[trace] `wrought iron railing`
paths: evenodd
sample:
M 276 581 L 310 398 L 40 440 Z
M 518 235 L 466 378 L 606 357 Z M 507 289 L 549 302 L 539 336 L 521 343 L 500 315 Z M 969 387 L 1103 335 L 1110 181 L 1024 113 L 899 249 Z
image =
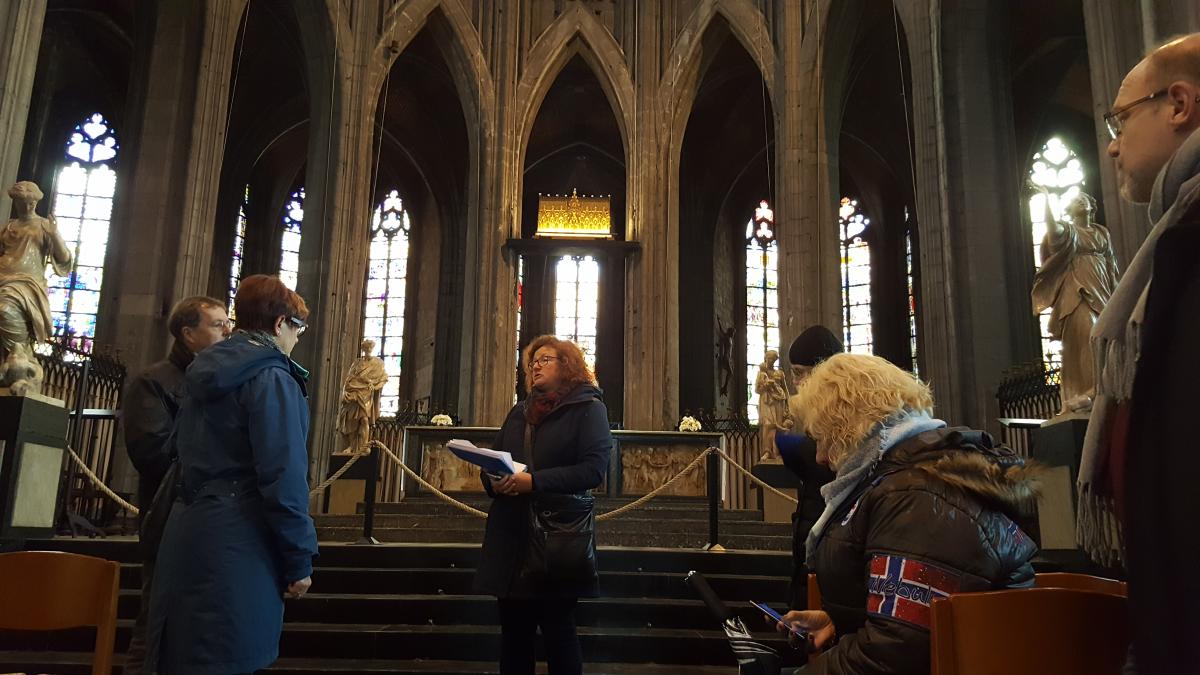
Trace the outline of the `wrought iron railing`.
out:
M 67 338 L 39 345 L 37 357 L 44 372 L 42 394 L 64 401 L 69 417 L 66 439 L 68 444 L 91 470 L 107 484 L 111 483 L 113 458 L 116 450 L 118 412 L 127 370 L 114 350 L 99 348 L 89 352 L 79 349 Z M 116 506 L 92 485 L 85 475 L 69 460 L 64 467 L 59 509 L 61 529 L 77 532 L 79 528 L 102 527 L 111 523 L 117 514 Z
M 1002 422 L 1001 440 L 1023 457 L 1029 457 L 1031 446 L 1030 431 L 1037 423 L 1051 418 L 1061 410 L 1060 383 L 1060 371 L 1058 367 L 1048 367 L 1040 361 L 1019 366 L 1007 371 L 997 389 L 997 398 Z

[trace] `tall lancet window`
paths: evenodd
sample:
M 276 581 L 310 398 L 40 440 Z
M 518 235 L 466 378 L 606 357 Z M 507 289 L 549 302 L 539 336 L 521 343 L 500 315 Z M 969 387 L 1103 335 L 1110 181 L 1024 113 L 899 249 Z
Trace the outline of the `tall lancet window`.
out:
M 95 331 L 116 182 L 113 166 L 119 147 L 115 132 L 104 116 L 96 112 L 75 127 L 67 141 L 64 162 L 56 175 L 51 213 L 55 215 L 59 231 L 73 256 L 73 269 L 66 277 L 54 275 L 52 269 L 47 269 L 49 298 L 55 334 L 70 335 L 69 344 L 85 351 L 91 351 Z
M 555 334 L 558 338 L 571 340 L 580 347 L 588 367 L 594 371 L 596 363 L 597 327 L 600 270 L 597 262 L 591 255 L 581 256 L 563 256 L 556 261 L 555 314 Z
M 1083 165 L 1076 153 L 1059 137 L 1051 137 L 1034 157 L 1029 174 L 1029 180 L 1035 185 L 1045 188 L 1049 198 L 1049 208 L 1055 219 L 1063 220 L 1065 207 L 1077 196 L 1084 186 Z M 1028 205 L 1032 226 L 1033 260 L 1035 270 L 1041 268 L 1042 262 L 1040 247 L 1047 231 L 1046 212 L 1046 195 L 1039 192 L 1029 198 Z M 1047 367 L 1056 367 L 1061 364 L 1062 343 L 1052 337 L 1049 326 L 1052 309 L 1048 308 L 1039 314 L 1039 325 L 1042 357 Z
M 399 410 L 406 299 L 406 288 L 411 231 L 411 221 L 397 190 L 392 190 L 375 210 L 370 228 L 370 261 L 368 270 L 363 332 L 364 338 L 375 341 L 375 352 L 384 362 L 388 380 L 381 393 L 381 415 L 394 415 Z
M 747 222 L 746 233 L 746 357 L 747 415 L 751 422 L 758 422 L 758 394 L 754 391 L 759 368 L 768 350 L 779 351 L 778 288 L 777 262 L 778 250 L 773 236 L 755 236 L 762 227 L 773 228 L 774 213 L 766 201 L 762 201 L 756 210 L 755 217 Z M 761 242 L 767 242 L 765 248 Z
M 873 353 L 871 277 L 870 247 L 866 237 L 870 221 L 861 211 L 856 199 L 844 197 L 840 201 L 839 221 L 842 244 L 841 268 L 843 300 L 844 347 L 847 352 L 867 354 Z
M 305 192 L 304 187 L 299 187 L 290 197 L 286 204 L 282 221 L 283 229 L 281 241 L 281 253 L 279 269 L 279 278 L 290 288 L 295 290 L 298 282 L 299 256 L 301 240 L 301 232 L 304 216 L 304 206 Z
M 909 342 L 912 367 L 912 372 L 919 377 L 920 373 L 918 359 L 917 318 L 915 286 L 913 259 L 913 240 L 911 228 L 905 234 L 906 272 L 908 312 Z M 906 208 L 905 212 L 907 221 L 908 212 Z
M 247 222 L 246 211 L 249 201 L 249 185 L 245 185 L 243 199 L 238 209 L 233 245 L 232 249 L 228 290 L 228 309 L 230 316 L 233 316 L 234 301 L 237 289 L 242 277 L 244 249 Z

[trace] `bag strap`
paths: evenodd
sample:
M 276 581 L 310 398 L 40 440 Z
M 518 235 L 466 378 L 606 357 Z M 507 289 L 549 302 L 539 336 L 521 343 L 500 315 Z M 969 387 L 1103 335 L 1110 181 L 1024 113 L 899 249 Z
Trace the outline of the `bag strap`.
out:
M 531 472 L 535 469 L 533 442 L 532 436 L 533 432 L 532 426 L 526 421 L 524 428 L 524 452 L 527 462 L 527 470 Z

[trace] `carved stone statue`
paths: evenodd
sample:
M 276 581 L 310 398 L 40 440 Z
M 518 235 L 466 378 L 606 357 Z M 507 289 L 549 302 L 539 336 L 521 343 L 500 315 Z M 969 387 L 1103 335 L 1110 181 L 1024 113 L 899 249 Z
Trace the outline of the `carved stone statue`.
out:
M 1082 192 L 1066 206 L 1064 221 L 1054 219 L 1046 190 L 1042 187 L 1043 194 L 1047 194 L 1045 220 L 1048 228 L 1040 249 L 1042 265 L 1035 276 L 1032 297 L 1035 313 L 1051 308 L 1049 327 L 1052 336 L 1062 341 L 1061 396 L 1063 404 L 1062 413 L 1087 411 L 1091 409 L 1095 383 L 1094 367 L 1089 338 L 1094 323 L 1115 290 L 1118 279 L 1118 269 L 1108 229 L 1092 220 L 1096 202 L 1089 196 Z
M 54 217 L 44 218 L 36 214 L 35 207 L 44 195 L 35 183 L 21 180 L 8 190 L 17 215 L 6 223 L 0 231 L 0 394 L 23 395 L 40 393 L 44 375 L 33 351 L 34 343 L 50 338 L 52 331 L 51 313 L 45 276 L 46 265 L 50 264 L 57 275 L 67 275 L 71 269 L 71 253 L 58 231 Z
M 354 361 L 350 368 L 343 385 L 336 427 L 346 445 L 338 454 L 364 454 L 369 452 L 370 429 L 379 416 L 380 392 L 388 378 L 384 362 L 372 354 L 376 343 L 370 340 L 364 340 L 361 345 L 359 358 Z
M 792 424 L 787 411 L 788 392 L 786 386 L 786 376 L 782 371 L 775 368 L 779 355 L 773 350 L 768 350 L 757 374 L 754 391 L 759 395 L 758 403 L 760 435 L 763 448 L 763 459 L 778 457 L 774 439 L 776 429 L 780 428 L 789 429 Z

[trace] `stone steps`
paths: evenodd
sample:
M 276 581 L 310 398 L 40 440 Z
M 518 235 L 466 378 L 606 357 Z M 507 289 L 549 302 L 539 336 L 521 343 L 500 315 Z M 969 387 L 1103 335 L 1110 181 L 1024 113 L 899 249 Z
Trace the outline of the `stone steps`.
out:
M 458 673 L 479 675 L 496 673 L 500 645 L 495 599 L 472 592 L 473 573 L 481 552 L 478 545 L 415 543 L 356 546 L 325 542 L 315 566 L 313 591 L 300 599 L 287 601 L 280 660 L 269 673 Z M 689 569 L 704 572 L 717 593 L 773 646 L 789 652 L 746 601 L 764 600 L 782 607 L 792 562 L 788 553 L 743 551 L 712 552 L 680 549 L 602 547 L 597 551 L 603 598 L 582 600 L 577 615 L 587 672 L 618 675 L 731 672 L 736 662 L 716 623 L 682 580 Z M 86 673 L 94 630 L 75 630 L 50 633 L 0 632 L 0 672 Z M 112 538 L 100 540 L 56 539 L 29 543 L 27 549 L 68 550 L 121 561 L 121 587 L 116 652 L 123 653 L 138 609 L 141 570 L 134 538 Z

